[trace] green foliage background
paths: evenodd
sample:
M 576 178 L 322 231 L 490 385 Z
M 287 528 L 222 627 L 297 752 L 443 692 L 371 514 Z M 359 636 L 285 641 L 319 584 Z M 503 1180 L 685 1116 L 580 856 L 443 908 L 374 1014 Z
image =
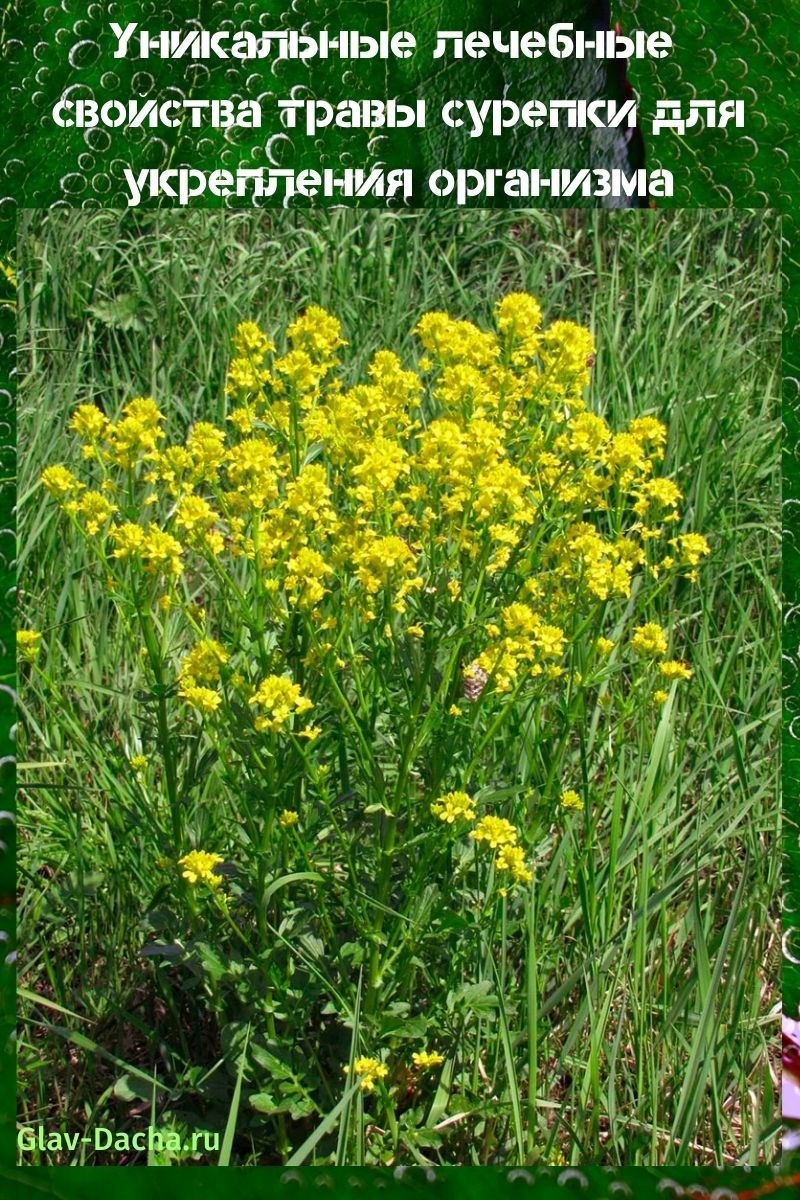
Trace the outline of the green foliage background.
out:
M 141 801 L 115 740 L 138 721 L 139 670 L 113 633 L 81 547 L 69 543 L 37 481 L 42 464 L 74 460 L 64 418 L 77 398 L 97 397 L 113 412 L 121 398 L 147 389 L 168 400 L 171 430 L 220 413 L 229 336 L 245 313 L 276 333 L 308 302 L 320 302 L 342 319 L 355 380 L 373 350 L 388 343 L 410 364 L 418 351 L 409 331 L 423 311 L 444 309 L 486 324 L 496 295 L 523 287 L 541 299 L 546 320 L 567 315 L 591 324 L 598 344 L 591 399 L 615 428 L 646 409 L 670 424 L 669 470 L 685 493 L 690 522 L 709 536 L 714 556 L 694 597 L 676 588 L 659 608 L 697 672 L 665 744 L 670 746 L 638 825 L 635 800 L 624 805 L 627 849 L 616 855 L 601 800 L 603 831 L 595 843 L 563 841 L 541 887 L 537 940 L 539 1097 L 562 1100 L 583 1161 L 656 1162 L 649 1121 L 668 1131 L 680 1108 L 682 1156 L 661 1153 L 667 1162 L 696 1160 L 695 1143 L 757 1163 L 774 1154 L 774 1097 L 768 1059 L 775 1032 L 776 910 L 777 532 L 778 228 L 771 214 L 471 212 L 352 213 L 25 213 L 20 228 L 21 583 L 26 623 L 50 631 L 44 668 L 56 691 L 27 678 L 24 693 L 24 854 L 20 859 L 23 985 L 30 991 L 41 979 L 50 999 L 93 1022 L 77 1028 L 107 1048 L 131 1044 L 127 1030 L 139 1020 L 136 989 L 142 903 L 163 881 L 153 863 L 161 851 L 140 830 Z M 24 1003 L 20 1065 L 20 1117 L 28 1122 L 51 1110 L 49 1083 L 60 1071 L 64 1024 L 36 1004 Z M 81 1124 L 87 1103 L 94 1123 L 137 1127 L 140 1118 L 100 1098 L 115 1078 L 97 1054 L 86 1054 L 61 1120 Z M 219 1120 L 219 1097 L 199 1096 L 185 1070 L 205 1061 L 207 1043 L 178 1050 L 174 1031 L 159 1023 L 158 1045 L 177 1046 L 167 1066 L 175 1115 Z M 651 742 L 646 715 L 627 728 L 625 761 L 614 764 L 613 779 L 633 799 L 644 786 L 636 747 Z M 631 1053 L 602 1068 L 596 1104 L 579 1095 L 591 1044 L 605 1042 L 604 1031 Z M 206 839 L 227 838 L 219 805 L 198 808 Z M 449 942 L 448 986 L 458 987 L 461 958 L 455 932 Z M 517 976 L 507 983 L 508 1011 L 520 1012 L 523 989 Z M 151 1035 L 136 1053 L 127 1063 L 149 1066 Z M 265 1129 L 256 1120 L 254 1152 L 263 1163 Z M 621 947 L 630 920 L 636 931 L 637 954 Z M 611 1018 L 592 1015 L 598 995 L 611 1002 Z M 557 1078 L 563 1060 L 573 1081 L 565 1097 Z M 247 1154 L 248 1119 L 242 1116 L 237 1152 Z M 607 1114 L 614 1132 L 598 1141 L 599 1114 Z M 105 882 L 83 912 L 82 898 L 98 878 Z M 515 762 L 518 747 L 498 748 L 499 761 Z M 440 1160 L 459 1160 L 461 1143 L 453 1141 Z M 508 1097 L 499 1081 L 491 1091 L 501 1109 Z M 438 929 L 441 904 L 435 900 L 428 932 Z M 75 852 L 77 812 L 82 830 L 80 862 Z M 708 983 L 725 962 L 718 991 Z M 740 882 L 745 902 L 734 920 Z M 184 805 L 192 821 L 193 787 Z
M 736 131 L 692 131 L 683 138 L 669 134 L 652 138 L 647 120 L 643 128 L 649 166 L 660 164 L 676 172 L 675 206 L 774 206 L 788 214 L 784 227 L 784 427 L 786 533 L 784 543 L 786 735 L 784 745 L 787 869 L 786 909 L 790 916 L 800 908 L 800 853 L 797 835 L 797 791 L 800 763 L 792 721 L 800 706 L 797 683 L 798 649 L 796 606 L 800 600 L 800 550 L 795 513 L 800 499 L 800 418 L 798 326 L 798 240 L 791 208 L 798 196 L 797 152 L 792 141 L 790 114 L 797 101 L 797 53 L 794 49 L 799 0 L 633 0 L 613 6 L 613 16 L 625 26 L 672 31 L 677 48 L 665 63 L 632 63 L 629 75 L 649 112 L 656 96 L 674 99 L 743 95 L 748 103 L 747 137 Z M 49 4 L 44 0 L 13 0 L 0 11 L 0 41 L 5 109 L 14 113 L 0 131 L 0 235 L 11 248 L 17 207 L 58 203 L 100 206 L 112 203 L 114 183 L 97 195 L 71 175 L 102 173 L 103 162 L 130 156 L 118 134 L 105 149 L 55 131 L 43 117 L 63 87 L 107 66 L 85 49 L 86 70 L 69 67 L 68 52 L 107 22 L 109 5 Z M 440 28 L 485 28 L 490 21 L 525 28 L 532 23 L 530 6 L 451 1 L 423 8 L 401 3 L 390 6 L 394 26 L 404 22 L 415 31 L 427 22 Z M 177 27 L 191 17 L 217 28 L 232 10 L 228 4 L 174 1 L 173 5 L 115 3 L 115 20 L 130 14 L 153 27 Z M 385 25 L 388 3 L 319 4 L 298 0 L 280 20 L 356 26 Z M 435 155 L 464 155 L 463 146 L 434 147 L 429 139 L 413 136 L 406 143 L 394 136 L 391 153 L 409 165 L 424 166 Z M 541 162 L 539 148 L 531 141 L 486 143 L 492 164 Z M 451 95 L 488 94 L 486 64 L 466 64 L 448 81 Z M 540 27 L 559 19 L 588 19 L 603 5 L 571 5 L 563 1 L 539 6 L 535 19 Z M 8 310 L 1 311 L 0 399 L 11 392 L 13 330 Z M 500 68 L 491 77 L 493 95 L 500 80 L 530 95 L 554 90 L 542 74 L 505 79 Z M 237 88 L 222 65 L 194 93 L 226 96 Z M 614 93 L 619 77 L 574 80 L 577 94 Z M 398 95 L 422 85 L 432 97 L 443 81 L 407 75 L 389 88 Z M 219 154 L 237 156 L 239 147 L 213 143 L 191 149 L 191 160 L 201 166 L 203 153 L 216 164 Z M 784 974 L 787 1008 L 796 1010 L 800 1001 L 800 974 L 791 967 Z M 156 165 L 161 154 L 178 163 L 183 148 L 137 147 Z M 0 899 L 8 899 L 13 875 L 9 852 L 2 855 Z M 585 148 L 574 144 L 557 147 L 562 164 L 583 163 Z M 102 1187 L 102 1171 L 96 1182 L 57 1183 L 58 1195 Z M 9 529 L 13 518 L 10 491 L 2 489 L 0 527 Z M 319 93 L 337 98 L 328 87 L 344 81 L 324 78 L 315 68 L 314 81 Z M 369 93 L 371 80 L 347 78 L 347 94 Z M 13 984 L 10 970 L 4 973 L 5 1012 L 8 1016 Z M 237 22 L 265 7 L 258 4 L 234 8 Z M 5 425 L 0 430 L 8 460 L 14 435 Z M 5 656 L 0 672 L 8 679 L 11 671 L 6 623 Z M 9 748 L 9 715 L 4 713 L 2 757 Z M 114 1185 L 122 1194 L 138 1185 L 117 1176 Z M 354 152 L 339 140 L 327 149 L 334 155 Z M 13 784 L 6 775 L 2 807 L 8 808 Z M 279 80 L 284 95 L 295 80 L 288 73 Z M 38 1171 L 37 1189 L 54 1186 Z M 172 71 L 168 84 L 187 83 Z M 1 594 L 6 597 L 9 558 Z M 284 141 L 282 154 L 293 153 Z

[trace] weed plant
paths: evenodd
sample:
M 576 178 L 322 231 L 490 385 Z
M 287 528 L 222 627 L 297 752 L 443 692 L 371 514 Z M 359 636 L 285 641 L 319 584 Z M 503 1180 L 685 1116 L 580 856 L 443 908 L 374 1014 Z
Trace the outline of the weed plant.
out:
M 219 1130 L 222 1165 L 764 1162 L 774 1154 L 778 853 L 778 230 L 770 216 L 706 213 L 337 213 L 26 214 L 20 233 L 20 648 L 24 738 L 20 777 L 21 978 L 20 1121 L 64 1128 Z

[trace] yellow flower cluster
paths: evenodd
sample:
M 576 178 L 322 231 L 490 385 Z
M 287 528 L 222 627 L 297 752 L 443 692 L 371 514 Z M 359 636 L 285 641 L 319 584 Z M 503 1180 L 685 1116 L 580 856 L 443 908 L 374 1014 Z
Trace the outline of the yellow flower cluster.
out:
M 375 1080 L 383 1080 L 388 1074 L 387 1066 L 374 1057 L 362 1056 L 355 1059 L 353 1066 L 353 1073 L 358 1077 L 361 1090 L 367 1092 L 373 1091 L 375 1086 Z M 344 1074 L 349 1076 L 350 1070 L 349 1065 L 344 1065 L 343 1070 Z
M 203 884 L 211 888 L 217 888 L 223 883 L 223 876 L 214 869 L 225 860 L 218 854 L 200 850 L 192 850 L 178 860 L 179 866 L 183 868 L 181 872 L 184 879 L 192 886 Z
M 631 645 L 635 652 L 642 656 L 660 657 L 666 654 L 668 642 L 666 631 L 656 623 L 648 622 L 636 628 L 631 639 Z
M 485 842 L 495 853 L 495 864 L 498 869 L 509 872 L 517 882 L 529 882 L 533 877 L 525 862 L 524 852 L 519 843 L 519 832 L 513 824 L 504 818 L 486 814 L 476 821 L 469 836 L 477 842 Z M 477 815 L 473 798 L 463 791 L 453 791 L 443 795 L 431 804 L 431 813 L 443 822 L 450 825 L 461 820 L 474 821 Z
M 375 1057 L 361 1056 L 356 1059 L 353 1064 L 353 1073 L 358 1078 L 361 1090 L 365 1092 L 373 1092 L 376 1080 L 383 1081 L 388 1075 L 389 1071 L 387 1065 Z M 444 1062 L 444 1056 L 436 1051 L 421 1050 L 423 1051 L 413 1052 L 411 1057 L 414 1068 L 420 1072 L 431 1070 Z M 350 1067 L 346 1064 L 342 1069 L 345 1076 L 350 1075 Z
M 37 657 L 40 649 L 42 636 L 41 632 L 29 629 L 20 629 L 16 631 L 16 647 L 19 658 L 23 661 L 28 662 L 33 662 Z
M 484 842 L 495 851 L 495 866 L 502 871 L 508 871 L 518 883 L 526 883 L 532 881 L 532 873 L 525 863 L 524 852 L 519 843 L 519 832 L 513 824 L 505 819 L 491 815 L 487 815 L 480 819 L 471 832 L 470 837 L 479 842 Z
M 491 639 L 487 647 L 470 666 L 470 671 L 482 670 L 497 690 L 501 692 L 511 691 L 522 671 L 527 676 L 541 675 L 549 661 L 559 659 L 565 651 L 565 633 L 559 626 L 547 624 L 525 603 L 518 602 L 502 608 L 501 627 L 491 622 L 486 628 Z
M 223 699 L 214 686 L 219 681 L 222 667 L 228 662 L 229 654 L 220 643 L 210 638 L 204 638 L 196 644 L 183 660 L 180 668 L 178 693 L 190 706 L 205 714 L 212 713 L 220 707 Z
M 255 718 L 255 729 L 277 733 L 282 729 L 293 714 L 300 715 L 313 707 L 312 701 L 303 695 L 299 685 L 284 676 L 271 675 L 262 681 L 250 699 L 250 704 L 256 706 L 261 710 Z
M 50 495 L 60 502 L 64 502 L 84 489 L 85 485 L 76 478 L 71 471 L 62 465 L 54 465 L 44 469 L 41 478 L 41 482 Z
M 428 1070 L 440 1065 L 444 1062 L 444 1057 L 440 1053 L 433 1051 L 426 1051 L 422 1051 L 412 1053 L 412 1063 L 420 1070 Z
M 701 560 L 710 554 L 710 546 L 704 536 L 692 532 L 687 534 L 683 534 L 671 539 L 670 543 L 675 549 L 682 565 L 691 568 L 685 573 L 691 581 L 697 581 L 697 567 Z
M 110 462 L 126 469 L 131 469 L 142 460 L 149 460 L 156 456 L 158 443 L 165 437 L 162 427 L 165 418 L 151 397 L 137 397 L 123 406 L 122 417 L 116 422 L 107 422 L 103 430 L 102 439 L 106 456 Z M 101 453 L 94 445 L 94 454 Z
M 668 640 L 667 631 L 655 623 L 649 622 L 635 628 L 631 640 L 632 649 L 641 657 L 658 660 L 658 671 L 665 681 L 672 682 L 684 681 L 692 678 L 693 672 L 684 661 L 666 659 Z M 655 703 L 662 704 L 668 700 L 668 693 L 662 687 L 654 692 L 652 698 Z M 705 546 L 707 551 L 707 544 L 703 538 L 696 535 Z M 700 553 L 704 552 L 700 546 Z
M 481 818 L 474 828 L 470 835 L 475 841 L 486 842 L 493 849 L 499 849 L 504 846 L 516 844 L 518 836 L 515 826 L 504 818 L 488 815 Z
M 176 695 L 196 714 L 228 713 L 228 701 L 252 705 L 257 730 L 315 740 L 320 730 L 297 720 L 316 703 L 327 719 L 334 674 L 344 697 L 360 664 L 382 662 L 408 674 L 438 647 L 453 644 L 471 719 L 506 696 L 550 694 L 577 680 L 575 639 L 586 630 L 598 656 L 608 656 L 614 645 L 598 631 L 604 606 L 628 602 L 638 586 L 671 573 L 692 578 L 711 548 L 702 534 L 681 530 L 679 487 L 660 473 L 668 431 L 655 416 L 638 416 L 620 430 L 587 408 L 585 394 L 596 352 L 590 331 L 569 321 L 546 323 L 536 297 L 514 292 L 498 300 L 491 329 L 439 312 L 424 313 L 414 328 L 423 353 L 413 370 L 388 348 L 376 351 L 359 382 L 347 380 L 338 357 L 346 344 L 338 318 L 312 305 L 275 336 L 248 320 L 236 327 L 225 389 L 228 416 L 219 424 L 200 420 L 177 437 L 166 412 L 148 395 L 125 400 L 118 412 L 82 402 L 68 421 L 84 455 L 85 480 L 60 463 L 43 470 L 41 484 L 90 544 L 112 587 L 173 622 L 163 643 L 175 655 Z M 637 655 L 656 664 L 664 681 L 689 678 L 691 668 L 667 657 L 667 633 L 649 622 L 637 626 L 628 639 Z M 469 797 L 453 791 L 435 803 L 434 814 L 449 824 L 476 817 Z M 502 868 L 526 877 L 517 841 L 492 845 Z M 202 591 L 221 600 L 201 622 L 193 616 L 194 599 Z M 441 716 L 468 722 L 451 690 L 442 700 Z
M 146 573 L 157 575 L 162 573 L 173 576 L 180 575 L 182 568 L 182 546 L 172 535 L 162 530 L 152 522 L 145 528 L 135 523 L 127 522 L 113 528 L 111 535 L 115 546 L 111 556 L 120 560 L 135 559 L 140 563 Z
M 473 799 L 466 793 L 462 791 L 454 791 L 445 794 L 431 804 L 431 812 L 442 821 L 448 824 L 452 824 L 459 820 L 472 820 L 476 814 Z
M 190 553 L 208 559 L 247 557 L 283 596 L 282 610 L 315 610 L 331 596 L 346 595 L 366 621 L 385 620 L 387 609 L 400 614 L 429 583 L 433 557 L 447 559 L 447 594 L 454 601 L 474 569 L 521 583 L 507 603 L 523 602 L 531 531 L 535 529 L 541 578 L 537 607 L 524 630 L 492 638 L 475 659 L 498 691 L 511 690 L 521 673 L 559 675 L 555 661 L 563 654 L 563 617 L 576 590 L 590 602 L 629 596 L 636 571 L 693 570 L 710 549 L 701 534 L 678 533 L 661 559 L 648 549 L 678 517 L 679 489 L 654 473 L 665 448 L 666 428 L 653 417 L 635 418 L 624 431 L 613 431 L 602 416 L 587 412 L 583 395 L 595 353 L 590 332 L 562 320 L 545 328 L 537 299 L 515 292 L 497 302 L 495 333 L 435 311 L 422 317 L 415 328 L 426 353 L 418 371 L 407 370 L 390 350 L 377 351 L 368 367 L 368 381 L 345 389 L 337 376 L 338 352 L 345 344 L 337 318 L 312 305 L 287 328 L 287 352 L 278 356 L 273 340 L 251 321 L 236 329 L 227 385 L 234 436 L 208 422 L 196 422 L 182 442 L 166 444 L 165 416 L 149 396 L 129 400 L 116 421 L 91 404 L 80 404 L 70 426 L 102 473 L 102 486 L 90 490 L 62 464 L 46 468 L 41 482 L 90 537 L 109 536 L 116 560 L 133 560 L 168 583 L 186 568 Z M 131 485 L 149 489 L 141 499 L 142 510 L 168 498 L 157 520 L 114 522 Z M 611 512 L 629 514 L 624 532 L 603 516 Z
M 323 581 L 332 574 L 332 568 L 318 551 L 309 547 L 302 547 L 288 559 L 285 585 L 290 598 L 301 607 L 313 608 L 323 599 L 327 590 Z
M 684 680 L 691 679 L 693 672 L 683 661 L 669 660 L 660 662 L 659 667 L 660 672 L 668 681 Z
M 570 810 L 584 811 L 584 802 L 579 793 L 572 789 L 566 789 L 561 792 L 560 803 L 562 808 Z

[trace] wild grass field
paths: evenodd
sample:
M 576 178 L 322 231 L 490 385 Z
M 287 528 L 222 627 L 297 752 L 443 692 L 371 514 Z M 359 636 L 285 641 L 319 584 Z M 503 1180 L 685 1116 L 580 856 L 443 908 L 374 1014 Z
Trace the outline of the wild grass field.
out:
M 219 1153 L 170 1161 L 254 1165 L 602 1163 L 608 1165 L 771 1163 L 778 1140 L 779 886 L 780 224 L 769 212 L 359 213 L 346 210 L 289 214 L 24 212 L 19 228 L 19 622 L 42 636 L 21 669 L 18 1109 L 22 1127 L 217 1130 Z M 568 638 L 540 676 L 516 666 L 505 692 L 493 665 L 470 681 L 469 668 L 521 596 L 532 603 L 553 572 L 539 542 L 567 537 L 569 513 L 610 537 L 639 537 L 627 500 L 598 506 L 571 491 L 543 500 L 503 561 L 451 551 L 454 486 L 380 508 L 374 490 L 342 489 L 347 523 L 371 522 L 427 565 L 378 619 L 364 607 L 377 569 L 363 557 L 346 590 L 341 562 L 317 567 L 323 597 L 283 577 L 253 523 L 240 560 L 223 557 L 242 531 L 233 520 L 206 564 L 186 569 L 167 602 L 96 539 L 82 537 L 39 480 L 53 463 L 90 478 L 70 419 L 78 405 L 95 405 L 113 421 L 134 397 L 154 398 L 169 442 L 181 444 L 196 421 L 231 430 L 227 375 L 237 326 L 252 321 L 284 351 L 286 328 L 311 305 L 341 320 L 342 388 L 363 384 L 376 351 L 394 350 L 406 374 L 393 373 L 387 404 L 423 354 L 415 326 L 430 311 L 491 330 L 497 301 L 519 292 L 539 300 L 545 330 L 567 320 L 592 331 L 586 402 L 614 434 L 647 417 L 667 426 L 666 452 L 653 469 L 681 490 L 665 540 L 695 530 L 711 546 L 693 581 L 671 567 L 649 572 L 646 545 L 627 594 L 584 597 L 584 577 L 563 553 L 555 596 Z M 326 462 L 331 476 L 379 443 L 416 464 L 439 414 L 434 386 L 420 404 L 425 431 L 354 424 L 333 455 L 309 439 L 291 470 Z M 282 676 L 287 666 L 312 689 L 314 731 L 302 739 L 296 697 L 257 740 L 252 698 L 237 705 L 230 690 Z M 504 424 L 531 461 L 566 430 L 574 457 L 578 394 Z M 138 464 L 112 497 L 121 521 L 174 520 L 178 493 L 144 497 Z M 186 693 L 187 630 L 225 645 L 207 678 L 225 701 Z M 692 678 L 665 680 L 630 649 L 642 623 L 664 630 L 671 661 L 688 663 Z M 509 860 L 469 836 L 464 799 L 514 825 Z M 222 867 L 188 879 L 178 859 L 193 849 L 220 856 Z M 306 539 L 324 545 L 327 500 L 306 512 Z M 84 1149 L 33 1156 L 39 1162 L 108 1162 Z M 457 539 L 469 548 L 479 518 L 461 503 Z M 430 806 L 454 792 L 452 825 Z M 536 348 L 547 376 L 548 334 Z M 145 1162 L 134 1149 L 113 1161 Z

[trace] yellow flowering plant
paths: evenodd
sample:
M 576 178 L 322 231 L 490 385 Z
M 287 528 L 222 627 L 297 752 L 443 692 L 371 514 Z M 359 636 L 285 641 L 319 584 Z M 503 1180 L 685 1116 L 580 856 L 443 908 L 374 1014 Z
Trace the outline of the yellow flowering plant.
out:
M 668 429 L 646 414 L 617 429 L 585 403 L 596 348 L 590 330 L 562 319 L 545 326 L 535 298 L 515 292 L 498 300 L 492 330 L 430 311 L 415 326 L 421 353 L 415 365 L 381 348 L 360 380 L 348 374 L 348 343 L 337 317 L 312 305 L 280 333 L 246 320 L 237 328 L 227 373 L 225 421 L 177 429 L 168 405 L 146 396 L 123 398 L 117 415 L 83 402 L 70 414 L 74 459 L 46 466 L 40 480 L 76 537 L 84 541 L 146 677 L 131 764 L 142 787 L 143 817 L 156 831 L 165 866 L 161 901 L 181 920 L 185 963 L 207 980 L 203 1003 L 215 1014 L 230 1062 L 249 1044 L 247 1073 L 256 1109 L 274 1121 L 278 1154 L 287 1157 L 293 1136 L 284 1119 L 313 1117 L 341 1090 L 347 1047 L 343 1032 L 359 1011 L 362 1043 L 351 1062 L 359 1104 L 377 1104 L 396 1147 L 403 1070 L 416 1090 L 431 1087 L 463 1028 L 497 1018 L 491 960 L 496 941 L 529 921 L 536 870 L 557 837 L 591 838 L 593 781 L 609 769 L 631 711 L 651 700 L 657 684 L 667 700 L 692 684 L 679 635 L 658 621 L 655 600 L 676 579 L 693 580 L 710 547 L 701 533 L 683 528 L 680 487 L 663 472 Z M 438 964 L 460 955 L 480 973 L 454 994 L 437 993 Z M 20 655 L 36 671 L 40 634 L 23 631 Z M 437 1050 L 409 1050 L 435 1031 Z M 456 918 L 455 893 L 472 919 Z M 405 1124 L 424 1120 L 413 1106 Z M 225 820 L 213 819 L 224 796 Z

